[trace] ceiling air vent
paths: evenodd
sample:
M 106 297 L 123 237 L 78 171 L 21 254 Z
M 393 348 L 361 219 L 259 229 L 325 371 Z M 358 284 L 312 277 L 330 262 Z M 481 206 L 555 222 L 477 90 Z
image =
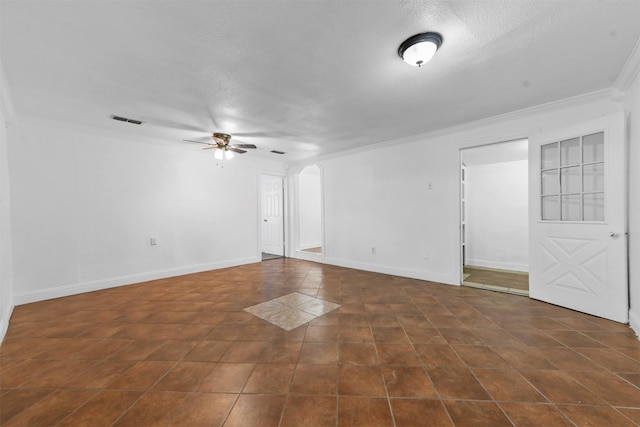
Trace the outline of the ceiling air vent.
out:
M 120 116 L 112 115 L 111 118 L 118 121 L 131 123 L 133 124 L 140 125 L 144 122 L 138 120 L 124 117 Z
M 275 150 L 271 150 L 271 153 L 279 154 L 282 155 L 286 153 L 281 151 Z

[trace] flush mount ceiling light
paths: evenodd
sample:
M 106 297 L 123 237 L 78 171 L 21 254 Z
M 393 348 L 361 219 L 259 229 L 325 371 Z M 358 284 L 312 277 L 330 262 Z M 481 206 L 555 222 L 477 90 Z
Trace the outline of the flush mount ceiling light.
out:
M 417 34 L 407 39 L 399 46 L 398 51 L 399 56 L 407 63 L 410 65 L 420 67 L 431 59 L 442 43 L 443 39 L 439 33 L 431 32 L 427 32 L 425 33 Z

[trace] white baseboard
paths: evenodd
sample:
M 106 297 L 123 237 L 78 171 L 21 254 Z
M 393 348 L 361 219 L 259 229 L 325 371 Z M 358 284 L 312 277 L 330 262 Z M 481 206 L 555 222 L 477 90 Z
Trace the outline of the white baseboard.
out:
M 10 319 L 13 311 L 14 306 L 15 305 L 11 304 L 7 307 L 7 309 L 3 311 L 3 315 L 1 319 L 0 320 L 0 343 L 2 343 L 8 329 Z
M 34 291 L 19 293 L 14 295 L 14 301 L 15 305 L 19 305 L 94 291 L 148 281 L 218 269 L 231 267 L 253 263 L 260 262 L 260 257 L 250 257 L 219 262 L 195 265 L 170 269 L 149 272 L 100 280 L 62 286 Z
M 300 250 L 304 250 L 320 247 L 323 245 L 319 242 L 317 243 L 312 243 L 300 244 Z
M 506 262 L 492 260 L 478 259 L 467 258 L 465 261 L 466 265 L 479 267 L 492 268 L 496 269 L 513 271 L 524 272 L 528 272 L 530 267 L 526 264 Z
M 629 324 L 631 328 L 635 333 L 637 337 L 640 337 L 640 313 L 634 311 L 630 309 L 629 312 Z
M 459 285 L 453 276 L 444 274 L 421 271 L 404 269 L 374 264 L 362 263 L 353 261 L 334 258 L 324 258 L 324 263 L 337 266 L 356 269 L 373 272 L 387 274 L 396 276 L 428 281 L 451 285 Z
M 304 252 L 303 250 L 298 250 L 293 254 L 293 258 L 309 261 L 321 263 L 323 263 L 323 254 L 321 253 Z

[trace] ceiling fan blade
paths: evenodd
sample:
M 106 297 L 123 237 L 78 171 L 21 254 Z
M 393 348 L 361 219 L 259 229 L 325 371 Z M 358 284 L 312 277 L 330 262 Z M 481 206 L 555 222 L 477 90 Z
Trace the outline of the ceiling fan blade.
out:
M 251 144 L 239 143 L 240 144 L 235 144 L 234 147 L 245 149 L 257 149 L 256 145 L 255 144 Z
M 217 146 L 209 144 L 211 145 L 208 147 L 203 148 L 202 150 L 208 150 L 218 148 Z
M 228 149 L 231 151 L 241 154 L 243 154 L 247 152 L 248 151 L 237 148 L 233 146 L 230 146 Z

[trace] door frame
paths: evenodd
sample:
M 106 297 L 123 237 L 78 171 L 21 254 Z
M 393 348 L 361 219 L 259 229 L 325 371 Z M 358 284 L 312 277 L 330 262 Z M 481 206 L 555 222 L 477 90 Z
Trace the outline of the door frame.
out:
M 293 217 L 291 234 L 292 238 L 290 243 L 293 249 L 292 254 L 295 258 L 317 262 L 322 262 L 326 254 L 325 239 L 325 230 L 324 177 L 324 167 L 319 163 L 309 163 L 297 166 L 291 170 L 291 177 L 293 180 L 293 193 L 292 197 L 293 203 L 292 209 Z M 300 248 L 300 199 L 299 195 L 300 187 L 300 174 L 307 166 L 316 166 L 320 172 L 320 236 L 322 249 L 320 254 L 302 251 Z
M 262 201 L 263 197 L 262 190 L 262 176 L 276 177 L 280 178 L 282 183 L 282 201 L 283 207 L 282 212 L 283 248 L 283 257 L 289 257 L 289 252 L 288 235 L 287 230 L 289 213 L 288 212 L 288 197 L 286 173 L 271 171 L 258 171 L 257 180 L 257 231 L 257 247 L 258 249 L 257 256 L 260 261 L 262 260 L 262 248 L 263 250 L 262 233 L 263 221 L 262 214 L 263 210 Z
M 458 240 L 457 238 L 459 252 L 458 259 L 458 275 L 457 286 L 463 286 L 464 276 L 464 260 L 462 238 L 463 240 L 462 219 L 462 211 L 463 207 L 462 200 L 463 196 L 462 191 L 462 166 L 469 167 L 463 164 L 463 150 L 471 149 L 524 140 L 530 141 L 533 131 L 526 132 L 508 135 L 502 138 L 494 138 L 471 141 L 467 144 L 462 144 L 458 149 L 458 164 L 457 168 L 458 196 Z M 465 189 L 468 188 L 468 180 L 465 175 Z M 529 264 L 531 255 L 529 253 Z M 527 173 L 530 174 L 529 167 Z M 468 246 L 467 249 L 466 247 L 468 257 Z M 467 240 L 466 245 L 469 245 Z M 467 230 L 468 233 L 468 225 Z

